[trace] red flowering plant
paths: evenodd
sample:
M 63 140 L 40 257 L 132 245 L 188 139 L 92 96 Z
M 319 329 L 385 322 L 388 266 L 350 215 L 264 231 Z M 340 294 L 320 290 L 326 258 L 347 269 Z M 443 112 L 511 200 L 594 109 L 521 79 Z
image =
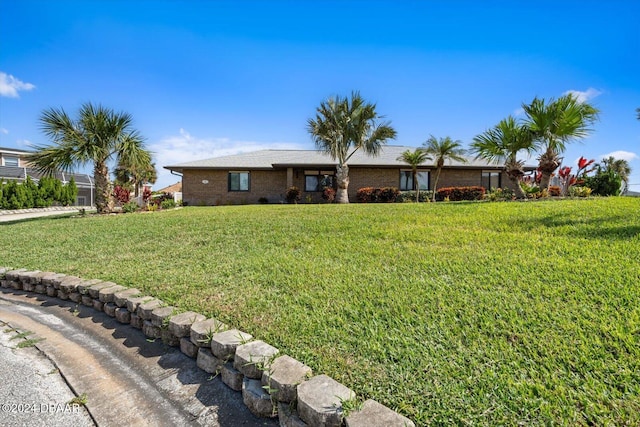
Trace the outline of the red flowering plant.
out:
M 566 196 L 569 192 L 570 187 L 577 184 L 581 184 L 585 181 L 581 178 L 585 177 L 587 173 L 591 172 L 594 168 L 586 169 L 596 161 L 594 159 L 588 160 L 582 156 L 578 159 L 578 170 L 575 175 L 571 174 L 572 167 L 566 166 L 559 169 L 558 175 L 561 183 L 562 196 Z
M 144 203 L 148 205 L 150 200 L 152 196 L 152 192 L 148 187 L 144 187 L 142 195 L 142 199 Z
M 118 185 L 116 185 L 113 190 L 112 195 L 118 204 L 121 206 L 129 202 L 130 198 L 130 191 Z
M 578 161 L 578 171 L 576 175 L 578 177 L 582 177 L 582 178 L 586 176 L 586 174 L 594 170 L 596 168 L 587 169 L 590 165 L 594 164 L 595 160 L 595 159 L 588 160 L 582 156 L 581 156 L 579 160 Z

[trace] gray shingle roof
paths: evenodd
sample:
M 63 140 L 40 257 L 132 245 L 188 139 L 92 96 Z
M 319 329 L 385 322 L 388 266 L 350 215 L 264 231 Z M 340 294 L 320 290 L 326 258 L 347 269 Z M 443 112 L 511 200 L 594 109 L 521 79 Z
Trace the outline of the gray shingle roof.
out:
M 269 169 L 291 167 L 333 167 L 337 163 L 326 153 L 315 150 L 261 150 L 252 152 L 211 158 L 174 165 L 163 166 L 165 169 L 180 172 L 186 169 Z M 384 147 L 379 156 L 372 157 L 358 150 L 347 163 L 351 167 L 406 167 L 405 163 L 396 159 L 406 150 L 414 151 L 416 147 L 398 146 L 389 145 Z M 490 164 L 482 160 L 477 160 L 472 157 L 468 157 L 468 163 L 454 162 L 446 162 L 445 167 L 478 168 L 501 169 L 501 165 Z M 433 161 L 428 161 L 422 166 L 427 167 L 433 166 Z

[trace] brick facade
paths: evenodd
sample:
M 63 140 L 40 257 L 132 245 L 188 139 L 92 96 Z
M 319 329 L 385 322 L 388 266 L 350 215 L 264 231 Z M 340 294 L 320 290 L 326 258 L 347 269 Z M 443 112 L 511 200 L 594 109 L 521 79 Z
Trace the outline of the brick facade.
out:
M 288 168 L 290 169 L 252 170 L 232 169 L 236 172 L 250 172 L 250 182 L 249 191 L 229 191 L 229 170 L 199 169 L 186 169 L 183 173 L 183 199 L 186 204 L 193 206 L 237 204 L 257 204 L 261 198 L 266 198 L 269 203 L 284 203 L 286 189 L 291 185 L 298 187 L 302 192 L 301 203 L 309 200 L 314 203 L 322 201 L 321 192 L 305 192 L 305 171 L 312 168 Z M 349 174 L 350 179 L 349 192 L 350 201 L 356 202 L 357 189 L 365 187 L 400 187 L 400 171 L 407 168 L 377 168 L 351 167 Z M 454 186 L 480 186 L 482 182 L 482 169 L 444 168 L 441 173 L 438 188 Z M 430 171 L 429 186 L 432 190 L 435 176 L 435 169 L 423 168 Z M 508 179 L 501 173 L 501 186 L 510 187 Z

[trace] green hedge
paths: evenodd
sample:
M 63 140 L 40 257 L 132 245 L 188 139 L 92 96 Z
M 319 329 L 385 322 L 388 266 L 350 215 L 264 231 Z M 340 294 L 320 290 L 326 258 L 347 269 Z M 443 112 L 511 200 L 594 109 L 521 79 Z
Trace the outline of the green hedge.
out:
M 37 184 L 29 177 L 22 184 L 14 180 L 6 182 L 0 182 L 0 209 L 10 209 L 8 210 L 48 207 L 55 204 L 65 206 L 74 204 L 78 193 L 77 187 L 73 178 L 65 185 L 55 178 L 45 177 L 41 178 Z

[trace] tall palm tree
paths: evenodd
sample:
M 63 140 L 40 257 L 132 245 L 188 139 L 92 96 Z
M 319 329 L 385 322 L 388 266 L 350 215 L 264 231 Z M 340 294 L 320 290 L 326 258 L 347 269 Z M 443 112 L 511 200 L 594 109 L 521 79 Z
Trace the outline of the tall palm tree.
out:
M 50 108 L 44 111 L 39 119 L 43 131 L 54 143 L 50 146 L 36 146 L 36 152 L 26 157 L 41 173 L 52 174 L 57 170 L 70 171 L 76 166 L 93 165 L 96 190 L 96 206 L 99 213 L 111 212 L 113 204 L 109 175 L 108 162 L 112 160 L 119 164 L 121 159 L 126 159 L 125 164 L 140 167 L 151 162 L 151 155 L 144 147 L 143 139 L 138 132 L 132 128 L 132 117 L 127 113 L 114 111 L 99 105 L 86 103 L 81 106 L 77 120 L 73 120 L 63 109 Z
M 624 186 L 620 192 L 620 194 L 625 194 L 628 189 L 628 185 L 629 177 L 631 173 L 631 168 L 628 161 L 624 159 L 616 159 L 610 155 L 609 157 L 602 160 L 603 165 L 605 166 L 605 170 L 611 170 L 619 176 L 622 181 Z
M 361 149 L 368 155 L 377 156 L 388 139 L 395 139 L 396 131 L 390 126 L 390 122 L 376 122 L 383 117 L 377 114 L 375 104 L 367 103 L 358 92 L 353 92 L 350 100 L 346 97 L 335 96 L 321 103 L 317 110 L 315 119 L 309 119 L 307 128 L 318 149 L 322 150 L 330 155 L 332 159 L 338 163 L 336 167 L 336 178 L 337 188 L 335 202 L 340 203 L 349 203 L 348 193 L 349 177 L 349 169 L 347 163 L 354 153 Z
M 592 131 L 590 127 L 598 118 L 599 110 L 586 102 L 581 102 L 573 94 L 568 94 L 556 99 L 551 99 L 547 102 L 541 98 L 536 98 L 529 104 L 523 104 L 522 106 L 527 116 L 526 125 L 530 128 L 543 151 L 539 158 L 539 169 L 541 173 L 540 189 L 548 188 L 551 176 L 561 163 L 560 155 L 565 151 L 567 143 L 574 139 L 580 139 L 586 137 Z
M 416 192 L 416 202 L 419 202 L 419 190 L 420 186 L 418 180 L 418 175 L 417 170 L 418 166 L 422 164 L 428 160 L 433 160 L 427 153 L 419 148 L 413 151 L 409 150 L 404 151 L 397 159 L 398 160 L 408 164 L 411 167 L 412 173 L 413 188 Z
M 435 160 L 436 172 L 436 176 L 434 180 L 433 193 L 432 201 L 435 201 L 438 183 L 441 172 L 444 165 L 445 161 L 458 161 L 464 163 L 468 162 L 464 155 L 467 151 L 462 148 L 462 142 L 458 140 L 453 140 L 449 137 L 437 139 L 432 134 L 429 139 L 423 143 L 423 147 L 421 149 Z
M 524 162 L 517 159 L 517 154 L 522 151 L 532 153 L 535 149 L 531 131 L 525 126 L 517 123 L 514 117 L 510 116 L 505 119 L 501 120 L 496 126 L 473 138 L 472 146 L 472 151 L 477 154 L 476 158 L 482 158 L 490 162 L 498 163 L 503 161 L 506 175 L 511 182 L 517 199 L 524 199 L 526 196 L 520 184 L 520 180 L 524 174 L 523 166 Z

